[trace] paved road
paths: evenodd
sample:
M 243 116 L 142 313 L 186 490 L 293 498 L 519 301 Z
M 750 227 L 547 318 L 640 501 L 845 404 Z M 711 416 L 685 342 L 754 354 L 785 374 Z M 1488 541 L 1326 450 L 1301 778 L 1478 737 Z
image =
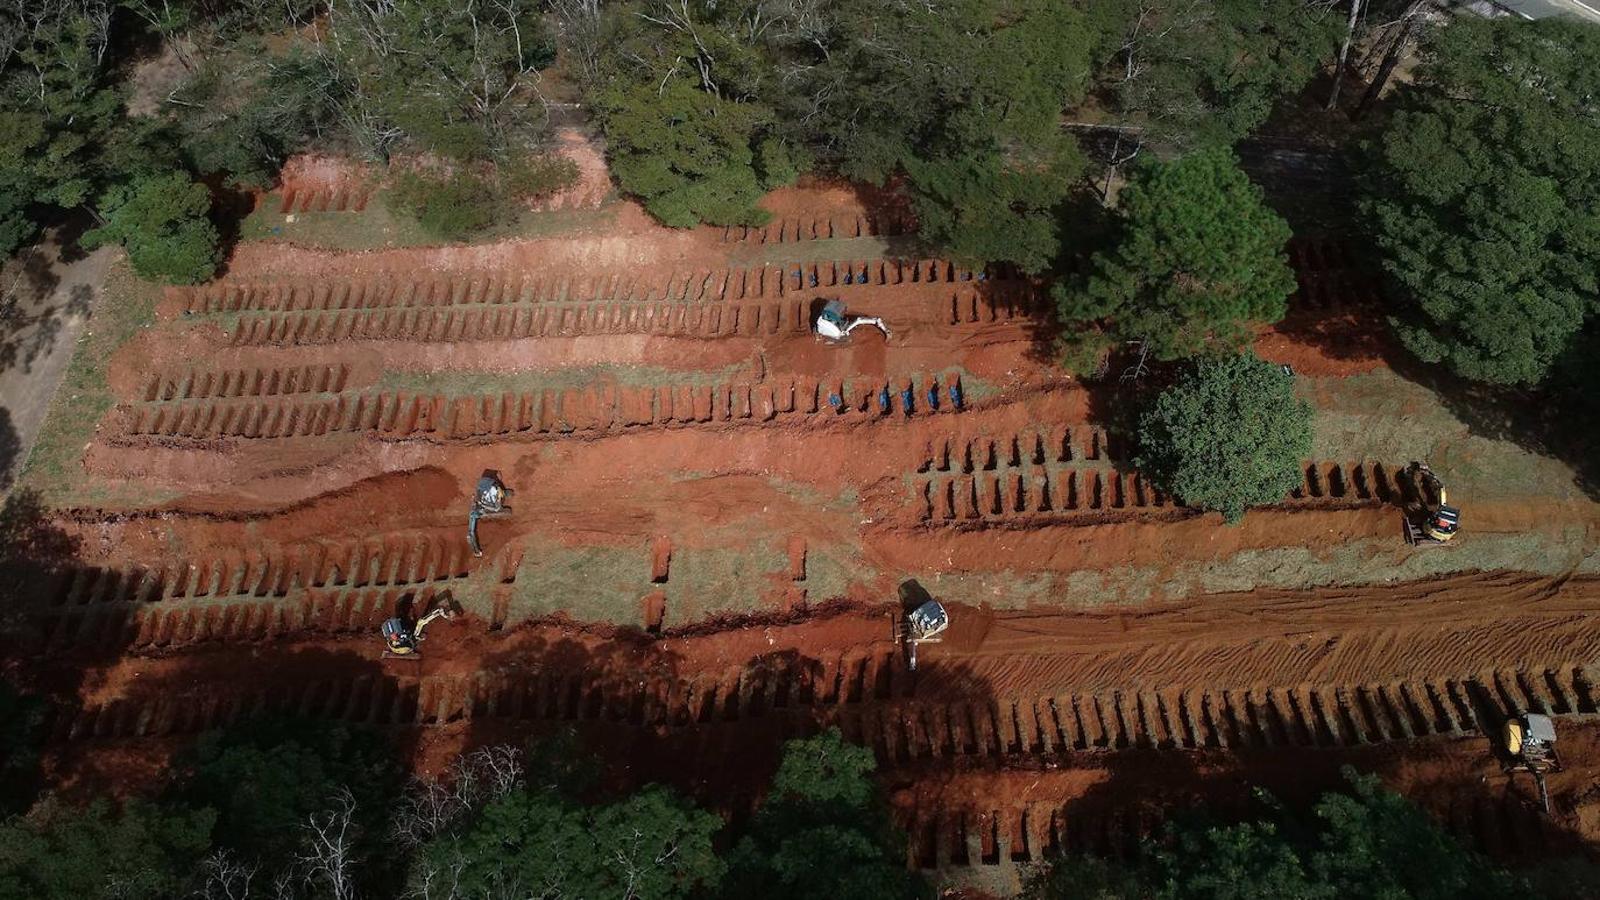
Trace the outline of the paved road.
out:
M 54 396 L 63 379 L 84 328 L 101 298 L 105 274 L 120 250 L 106 247 L 85 255 L 74 253 L 69 261 L 62 261 L 60 248 L 48 240 L 0 270 L 0 494 L 8 493 L 34 444 Z

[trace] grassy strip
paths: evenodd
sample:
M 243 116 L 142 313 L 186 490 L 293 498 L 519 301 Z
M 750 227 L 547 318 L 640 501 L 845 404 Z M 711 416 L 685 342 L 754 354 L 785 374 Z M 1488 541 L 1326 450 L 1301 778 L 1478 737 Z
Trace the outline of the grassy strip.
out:
M 241 241 L 278 242 L 313 248 L 348 251 L 439 246 L 443 242 L 423 230 L 416 219 L 392 207 L 387 189 L 375 192 L 363 212 L 296 212 L 288 215 L 279 211 L 281 198 L 269 195 L 241 225 Z M 522 209 L 514 219 L 496 224 L 473 236 L 471 243 L 486 243 L 503 240 L 540 238 L 606 228 L 613 222 L 619 206 L 609 202 L 596 209 L 540 211 Z
M 500 393 L 528 393 L 544 390 L 576 389 L 604 383 L 625 387 L 651 387 L 665 385 L 688 385 L 703 386 L 751 380 L 748 376 L 751 365 L 746 361 L 716 370 L 679 371 L 652 366 L 598 365 L 543 371 L 504 373 L 476 371 L 446 371 L 440 372 L 386 371 L 376 385 L 376 390 L 444 394 L 455 396 L 486 395 Z
M 97 301 L 19 480 L 20 487 L 37 491 L 45 503 L 56 506 L 96 504 L 124 499 L 138 505 L 167 499 L 135 485 L 129 485 L 126 497 L 114 496 L 109 487 L 88 485 L 81 465 L 84 448 L 92 441 L 99 422 L 117 401 L 107 382 L 105 367 L 117 348 L 155 321 L 155 306 L 162 292 L 159 286 L 136 278 L 124 259 L 117 260 L 108 271 L 101 298 Z

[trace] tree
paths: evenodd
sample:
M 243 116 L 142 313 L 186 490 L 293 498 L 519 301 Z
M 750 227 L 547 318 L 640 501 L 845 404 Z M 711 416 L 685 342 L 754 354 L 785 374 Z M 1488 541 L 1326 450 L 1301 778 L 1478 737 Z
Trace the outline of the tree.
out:
M 925 238 L 968 262 L 1009 261 L 1036 272 L 1054 260 L 1060 247 L 1055 213 L 1087 166 L 1076 141 L 1059 127 L 1063 108 L 1082 99 L 1088 87 L 1099 34 L 1077 6 L 1064 0 L 971 0 L 940 4 L 887 4 L 873 0 L 844 0 L 815 14 L 797 15 L 781 31 L 782 73 L 770 100 L 791 139 L 813 145 L 818 156 L 847 176 L 880 184 L 904 172 Z
M 329 6 L 330 40 L 321 46 L 331 53 L 342 80 L 337 98 L 348 133 L 371 153 L 384 157 L 405 137 L 423 149 L 455 159 L 477 159 L 521 150 L 542 134 L 548 118 L 537 88 L 537 70 L 554 61 L 554 41 L 544 24 L 539 3 L 523 0 L 354 0 Z
M 207 851 L 214 813 L 131 802 L 116 811 L 102 800 L 80 809 L 48 800 L 22 818 L 14 818 L 0 826 L 0 897 L 36 900 L 84 900 L 88 898 L 114 897 L 132 900 L 162 900 L 181 895 L 194 863 Z
M 1104 79 L 1124 120 L 1143 129 L 1146 141 L 1182 149 L 1230 145 L 1265 121 L 1277 99 L 1301 90 L 1336 47 L 1341 24 L 1330 3 L 1307 0 L 1110 0 L 1096 14 L 1113 24 L 1120 43 L 1115 60 Z
M 121 97 L 106 81 L 105 56 L 109 39 L 111 8 L 106 0 L 53 0 L 49 2 L 18 2 L 0 11 L 0 256 L 9 255 L 33 236 L 39 224 L 31 207 L 37 204 L 70 208 L 83 204 L 103 181 L 96 154 L 108 140 L 121 112 Z
M 870 750 L 846 743 L 836 728 L 809 739 L 788 742 L 768 798 L 729 856 L 729 870 L 722 897 L 810 898 L 827 897 L 837 900 L 888 900 L 925 896 L 926 886 L 904 867 L 904 837 L 888 820 L 887 809 L 870 777 L 876 765 Z
M 1279 502 L 1301 481 L 1300 464 L 1312 449 L 1311 405 L 1293 395 L 1293 381 L 1277 367 L 1249 354 L 1201 361 L 1189 375 L 1162 393 L 1141 418 L 1138 466 L 1158 484 L 1188 505 L 1222 512 L 1230 522 L 1237 522 L 1249 506 Z
M 753 144 L 765 116 L 758 106 L 718 98 L 682 81 L 674 81 L 660 91 L 644 86 L 614 87 L 595 99 L 611 145 L 613 171 L 621 188 L 640 197 L 646 208 L 666 225 L 686 228 L 703 222 L 720 225 L 761 224 L 768 215 L 755 206 L 764 191 Z
M 1361 776 L 1347 766 L 1344 772 L 1350 791 L 1324 793 L 1309 820 L 1291 815 L 1268 797 L 1268 817 L 1234 824 L 1217 824 L 1202 813 L 1171 822 L 1157 839 L 1146 842 L 1137 858 L 1127 864 L 1082 857 L 1064 857 L 1052 861 L 1024 887 L 1025 900 L 1275 900 L 1335 900 L 1346 897 L 1375 897 L 1387 900 L 1481 900 L 1530 894 L 1524 880 L 1494 866 L 1441 829 L 1427 814 L 1395 793 L 1381 788 L 1375 776 Z M 1593 866 L 1570 869 L 1576 883 L 1593 885 Z M 1585 896 L 1582 886 L 1573 890 L 1570 883 L 1545 896 Z
M 194 284 L 210 279 L 219 261 L 219 234 L 208 218 L 212 200 L 208 189 L 181 172 L 164 175 L 139 177 L 129 185 L 112 187 L 100 198 L 100 214 L 105 224 L 86 232 L 82 241 L 89 248 L 116 242 L 126 248 L 133 268 L 142 277 L 178 284 Z
M 722 827 L 720 818 L 695 808 L 663 787 L 650 787 L 614 804 L 585 807 L 545 790 L 517 790 L 489 803 L 467 828 L 437 837 L 425 846 L 412 878 L 413 895 L 424 897 L 505 896 L 644 897 L 666 900 L 691 896 L 718 883 L 724 867 L 712 849 L 712 836 Z
M 1172 162 L 1144 164 L 1121 193 L 1117 225 L 1109 248 L 1093 255 L 1086 276 L 1065 281 L 1054 289 L 1062 321 L 1083 330 L 1074 341 L 1142 341 L 1158 359 L 1167 360 L 1237 347 L 1249 340 L 1252 324 L 1280 320 L 1296 281 L 1283 252 L 1290 234 L 1287 224 L 1263 203 L 1261 191 L 1247 179 L 1228 150 L 1198 151 Z
M 324 852 L 330 845 L 320 837 L 343 830 L 346 852 L 377 859 L 385 853 L 382 843 L 400 779 L 392 750 L 380 735 L 367 731 L 285 719 L 266 719 L 203 735 L 182 763 L 184 775 L 176 795 L 189 805 L 216 809 L 216 841 L 219 846 L 272 870 L 287 869 L 309 846 Z M 334 829 L 341 821 L 353 827 Z
M 1593 97 L 1600 92 L 1600 27 L 1563 18 L 1530 22 L 1463 17 L 1429 35 L 1415 82 L 1398 91 L 1394 116 L 1374 150 L 1373 175 L 1364 192 L 1386 268 L 1408 305 L 1395 324 L 1403 344 L 1425 362 L 1443 363 L 1466 378 L 1502 384 L 1532 384 L 1540 381 L 1600 308 L 1600 146 L 1600 124 L 1593 115 Z

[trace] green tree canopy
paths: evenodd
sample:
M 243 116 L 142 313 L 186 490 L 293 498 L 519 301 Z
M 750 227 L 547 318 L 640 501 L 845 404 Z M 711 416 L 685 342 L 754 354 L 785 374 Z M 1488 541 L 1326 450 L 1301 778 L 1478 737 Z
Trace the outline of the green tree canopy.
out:
M 756 144 L 767 114 L 762 106 L 724 99 L 680 79 L 671 79 L 662 86 L 620 83 L 597 95 L 594 101 L 606 129 L 614 174 L 623 189 L 640 197 L 646 208 L 666 225 L 686 228 L 703 222 L 720 225 L 764 223 L 767 214 L 755 206 L 769 181 L 758 167 Z
M 1346 768 L 1350 793 L 1329 792 L 1320 799 L 1309 822 L 1292 816 L 1274 804 L 1270 818 L 1224 826 L 1194 815 L 1169 824 L 1164 835 L 1146 844 L 1139 857 L 1126 865 L 1082 856 L 1057 859 L 1029 882 L 1022 895 L 1028 900 L 1338 900 L 1342 898 L 1382 898 L 1388 900 L 1487 900 L 1528 893 L 1523 880 L 1493 865 L 1457 841 L 1416 806 L 1380 786 L 1375 776 L 1362 776 Z M 1539 896 L 1583 896 L 1584 887 Z M 1592 886 L 1592 871 L 1581 871 L 1577 883 Z
M 38 226 L 31 208 L 34 204 L 72 208 L 87 201 L 103 181 L 98 154 L 109 140 L 121 114 L 121 98 L 109 83 L 104 59 L 109 38 L 109 15 L 89 3 L 45 3 L 31 10 L 20 4 L 14 11 L 0 12 L 0 256 L 8 255 L 33 236 Z
M 383 156 L 404 136 L 423 149 L 457 159 L 479 158 L 521 148 L 546 126 L 544 107 L 533 89 L 537 70 L 553 62 L 555 47 L 536 0 L 391 0 L 357 0 L 330 6 L 329 23 L 333 38 L 324 44 L 334 56 L 346 96 L 340 99 L 343 116 L 358 143 Z
M 1336 49 L 1344 17 L 1332 4 L 1299 0 L 1212 0 L 1200 4 L 1186 0 L 1111 0 L 1094 4 L 1096 17 L 1114 34 L 1115 53 L 1103 77 L 1118 110 L 1132 123 L 1142 127 L 1145 141 L 1176 148 L 1231 145 L 1265 121 L 1278 98 L 1300 91 Z
M 278 868 L 284 867 L 302 840 L 302 828 L 311 814 L 323 811 L 341 791 L 348 791 L 355 803 L 362 851 L 377 856 L 386 827 L 385 819 L 402 780 L 392 750 L 379 734 L 337 726 L 273 718 L 202 735 L 183 762 L 184 780 L 177 796 L 192 807 L 208 807 L 217 810 L 216 840 L 220 846 Z
M 1294 396 L 1292 377 L 1250 353 L 1233 357 L 1201 360 L 1192 373 L 1162 393 L 1140 419 L 1138 466 L 1167 491 L 1193 507 L 1221 511 L 1229 521 L 1237 521 L 1249 506 L 1280 502 L 1301 482 L 1300 465 L 1312 447 L 1312 408 Z
M 447 896 L 535 896 L 683 898 L 716 885 L 724 867 L 712 849 L 712 837 L 723 825 L 719 817 L 696 809 L 663 787 L 650 787 L 621 801 L 601 806 L 580 806 L 550 791 L 519 789 L 488 804 L 465 830 L 440 836 L 424 847 L 422 864 L 414 877 L 422 884 L 439 873 L 451 873 L 456 892 Z
M 47 800 L 24 817 L 14 818 L 0 825 L 0 898 L 12 900 L 90 900 L 113 897 L 134 900 L 164 900 L 182 895 L 191 871 L 209 847 L 214 814 L 207 810 L 186 810 L 133 802 L 118 810 L 100 800 L 80 809 Z
M 1086 276 L 1065 281 L 1054 288 L 1061 319 L 1071 328 L 1084 329 L 1071 340 L 1144 341 L 1157 358 L 1167 360 L 1241 346 L 1251 336 L 1250 325 L 1280 320 L 1296 283 L 1284 251 L 1291 232 L 1286 223 L 1262 202 L 1261 190 L 1248 180 L 1228 150 L 1200 151 L 1172 162 L 1151 162 L 1139 167 L 1120 195 L 1118 219 L 1109 248 L 1093 255 Z
M 836 728 L 809 739 L 788 742 L 772 787 L 771 794 L 729 856 L 729 871 L 721 895 L 728 898 L 763 897 L 777 900 L 827 897 L 836 900 L 889 900 L 927 896 L 926 885 L 905 868 L 904 836 L 894 828 L 870 776 L 876 765 L 870 750 L 846 743 Z
M 810 141 L 847 176 L 879 183 L 904 171 L 925 238 L 967 261 L 1011 261 L 1036 272 L 1052 262 L 1060 250 L 1054 213 L 1086 169 L 1086 160 L 1072 137 L 1060 128 L 1062 110 L 1086 95 L 1099 33 L 1069 0 L 965 0 L 941 4 L 886 4 L 872 0 L 842 0 L 809 34 L 811 41 L 792 40 L 785 48 L 795 61 L 798 85 L 773 100 L 797 141 Z
M 128 185 L 111 187 L 100 199 L 100 211 L 104 224 L 85 233 L 83 241 L 88 248 L 116 242 L 125 247 L 134 270 L 142 277 L 177 284 L 191 284 L 206 281 L 214 274 L 219 258 L 219 235 L 208 218 L 212 203 L 209 190 L 181 172 L 138 178 Z
M 1400 89 L 1394 116 L 1378 144 L 1367 199 L 1387 268 L 1411 308 L 1396 324 L 1403 343 L 1426 362 L 1443 362 L 1470 379 L 1505 384 L 1540 382 L 1587 321 L 1600 312 L 1600 121 L 1594 116 L 1594 98 L 1600 94 L 1600 27 L 1564 17 L 1531 22 L 1456 17 L 1429 37 L 1415 82 Z

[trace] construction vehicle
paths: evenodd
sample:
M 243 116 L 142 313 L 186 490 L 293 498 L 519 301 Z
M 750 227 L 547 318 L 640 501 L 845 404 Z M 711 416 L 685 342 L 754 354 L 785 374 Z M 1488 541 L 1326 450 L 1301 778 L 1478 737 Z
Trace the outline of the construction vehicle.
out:
M 813 320 L 813 327 L 816 334 L 829 342 L 842 343 L 846 341 L 853 330 L 864 325 L 870 325 L 879 329 L 883 334 L 886 340 L 891 337 L 890 331 L 881 318 L 849 315 L 845 304 L 839 300 L 830 300 L 825 303 Z
M 930 599 L 895 620 L 892 631 L 892 640 L 905 645 L 908 667 L 913 672 L 917 667 L 917 647 L 923 643 L 940 643 L 940 636 L 949 626 L 948 612 L 938 601 Z
M 1503 727 L 1504 746 L 1509 759 L 1504 768 L 1507 773 L 1526 771 L 1533 774 L 1544 811 L 1550 813 L 1550 802 L 1545 778 L 1548 773 L 1561 771 L 1562 767 L 1555 745 L 1556 735 L 1552 718 L 1542 714 L 1528 713 L 1508 720 Z
M 385 642 L 384 658 L 399 657 L 413 659 L 420 659 L 420 644 L 424 640 L 426 627 L 436 620 L 453 618 L 455 614 L 454 606 L 447 601 L 411 624 L 401 617 L 395 617 L 384 621 L 380 627 L 380 632 Z
M 1404 517 L 1405 535 L 1408 544 L 1417 547 L 1435 546 L 1451 541 L 1459 530 L 1460 510 L 1456 507 L 1448 505 L 1446 491 L 1441 480 L 1425 463 L 1414 462 L 1406 469 L 1406 475 L 1417 488 L 1418 496 L 1416 504 L 1408 509 Z
M 505 505 L 505 499 L 511 492 L 501 481 L 496 472 L 490 470 L 484 472 L 478 481 L 469 515 L 468 530 L 468 540 L 471 551 L 476 558 L 484 555 L 477 534 L 478 523 L 481 518 L 506 514 L 510 512 L 510 507 Z

